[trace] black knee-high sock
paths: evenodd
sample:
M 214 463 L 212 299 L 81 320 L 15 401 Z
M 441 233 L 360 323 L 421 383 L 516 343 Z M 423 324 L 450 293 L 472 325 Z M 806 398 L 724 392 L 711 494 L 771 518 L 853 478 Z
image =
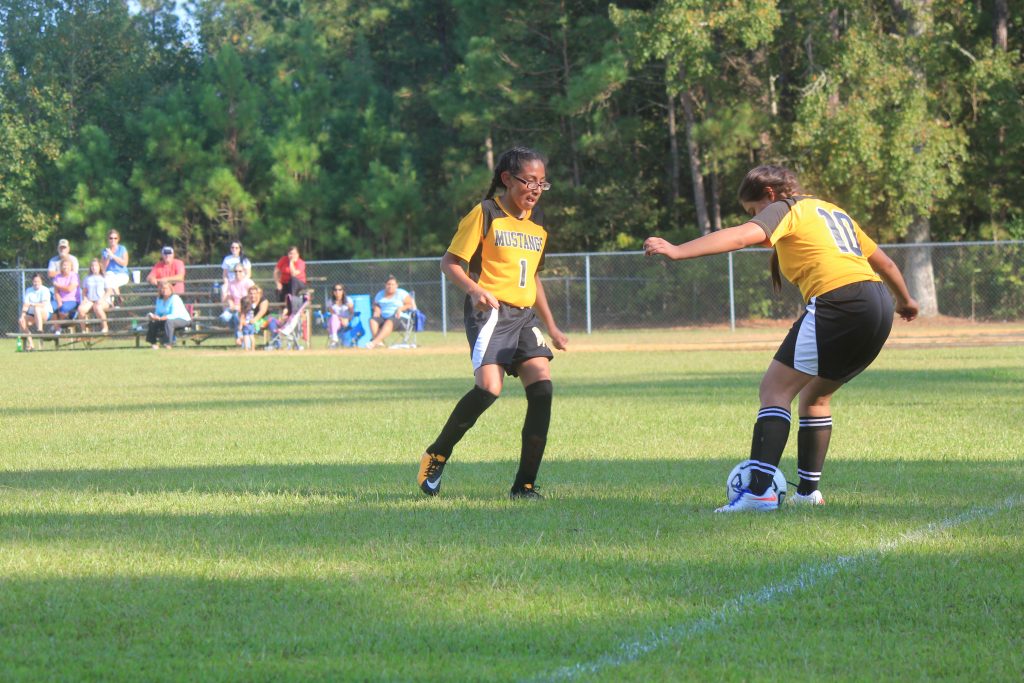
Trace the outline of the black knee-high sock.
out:
M 750 459 L 759 462 L 760 466 L 752 469 L 750 488 L 755 495 L 762 495 L 771 484 L 775 470 L 779 463 L 789 437 L 791 415 L 788 408 L 775 406 L 760 408 L 754 428 L 750 455 Z
M 519 468 L 513 486 L 513 490 L 519 490 L 526 484 L 534 484 L 540 466 L 546 444 L 546 439 L 550 422 L 553 388 L 551 380 L 540 380 L 525 388 L 528 404 L 522 432 L 522 443 Z
M 455 446 L 483 413 L 499 398 L 476 385 L 462 397 L 455 407 L 437 439 L 427 448 L 427 452 L 436 455 L 441 455 L 449 459 Z
M 818 489 L 824 462 L 829 445 L 832 431 L 832 419 L 830 415 L 821 417 L 800 417 L 799 421 L 798 442 L 798 473 L 799 477 L 798 494 L 807 495 Z

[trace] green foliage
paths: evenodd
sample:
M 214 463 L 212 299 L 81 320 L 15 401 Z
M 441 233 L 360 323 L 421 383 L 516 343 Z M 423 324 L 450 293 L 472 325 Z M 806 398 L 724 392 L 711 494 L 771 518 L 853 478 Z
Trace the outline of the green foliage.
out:
M 909 3 L 858 2 L 653 0 L 620 6 L 589 0 L 497 5 L 483 0 L 292 1 L 220 0 L 191 4 L 194 31 L 179 24 L 173 1 L 0 0 L 0 260 L 39 262 L 49 256 L 55 234 L 92 243 L 109 227 L 119 227 L 127 243 L 148 252 L 161 243 L 176 243 L 190 262 L 217 261 L 227 240 L 240 237 L 253 258 L 276 259 L 286 244 L 298 243 L 307 257 L 436 255 L 448 243 L 457 221 L 483 193 L 491 179 L 486 159 L 517 143 L 545 151 L 554 188 L 545 199 L 554 249 L 569 251 L 633 248 L 652 232 L 678 239 L 696 235 L 691 182 L 679 95 L 692 102 L 690 141 L 712 207 L 725 216 L 735 213 L 734 190 L 747 167 L 766 160 L 795 165 L 807 186 L 845 206 L 877 237 L 900 240 L 912 215 L 930 217 L 933 235 L 946 239 L 1005 238 L 1024 207 L 1024 79 L 1019 32 L 1011 30 L 1008 50 L 993 48 L 990 8 L 947 0 L 908 11 Z M 668 102 L 676 108 L 677 158 L 669 153 Z M 1013 8 L 1010 27 L 1024 20 Z

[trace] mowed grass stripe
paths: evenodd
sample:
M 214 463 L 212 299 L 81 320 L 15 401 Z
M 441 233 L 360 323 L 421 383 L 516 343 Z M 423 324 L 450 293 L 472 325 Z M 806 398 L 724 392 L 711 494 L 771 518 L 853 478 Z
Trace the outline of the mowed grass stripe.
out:
M 758 382 L 771 354 L 763 351 L 641 351 L 557 354 L 554 417 L 540 484 L 549 497 L 542 505 L 516 505 L 505 499 L 516 465 L 525 400 L 515 380 L 460 446 L 446 471 L 442 496 L 427 500 L 415 488 L 417 458 L 471 382 L 466 352 L 259 354 L 123 351 L 0 355 L 0 368 L 18 381 L 0 399 L 0 584 L 0 669 L 8 680 L 515 680 L 615 653 L 622 643 L 702 620 L 736 596 L 832 560 L 873 552 L 881 540 L 990 504 L 1023 489 L 1019 388 L 1024 380 L 1024 348 L 894 348 L 835 398 L 836 427 L 824 481 L 828 507 L 722 520 L 709 512 L 723 501 L 725 474 L 748 450 Z M 655 680 L 714 679 L 856 678 L 879 663 L 910 678 L 978 678 L 1019 669 L 1021 649 L 1006 641 L 1022 629 L 1024 583 L 1019 568 L 1022 528 L 1019 508 L 921 541 L 780 600 L 788 611 L 755 610 L 681 646 L 658 648 L 628 664 L 597 672 L 596 679 Z M 764 632 L 777 643 L 784 668 L 764 669 Z M 795 432 L 782 467 L 795 479 Z M 984 658 L 975 656 L 975 639 L 1000 645 Z
M 842 572 L 854 569 L 861 564 L 874 561 L 905 546 L 919 543 L 928 538 L 1014 508 L 1024 500 L 1019 494 L 1005 499 L 1000 505 L 986 508 L 974 508 L 956 516 L 932 523 L 894 538 L 881 541 L 876 549 L 853 555 L 840 556 L 825 562 L 804 567 L 787 581 L 767 585 L 755 591 L 741 594 L 713 611 L 709 616 L 689 623 L 680 624 L 641 639 L 622 643 L 615 650 L 592 661 L 573 664 L 547 674 L 536 675 L 524 680 L 541 681 L 574 680 L 595 675 L 630 663 L 657 649 L 681 644 L 689 638 L 716 630 L 734 619 L 741 619 L 755 609 L 785 609 L 777 602 L 795 594 L 815 587 L 820 582 L 829 580 Z

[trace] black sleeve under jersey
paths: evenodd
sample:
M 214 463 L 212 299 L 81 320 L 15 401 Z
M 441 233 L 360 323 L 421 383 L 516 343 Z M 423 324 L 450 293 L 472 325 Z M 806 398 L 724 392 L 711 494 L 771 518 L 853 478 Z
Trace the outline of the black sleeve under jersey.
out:
M 750 221 L 760 226 L 765 232 L 767 238 L 770 238 L 797 200 L 797 198 L 786 198 L 770 204 L 757 214 Z

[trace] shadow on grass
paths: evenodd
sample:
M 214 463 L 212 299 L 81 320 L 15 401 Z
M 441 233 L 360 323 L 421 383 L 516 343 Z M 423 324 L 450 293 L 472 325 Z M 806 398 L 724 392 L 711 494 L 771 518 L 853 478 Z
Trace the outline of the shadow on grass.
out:
M 65 406 L 75 413 L 111 415 L 163 411 L 246 410 L 292 408 L 299 409 L 349 405 L 353 403 L 386 403 L 395 401 L 444 400 L 454 404 L 472 385 L 472 378 L 465 376 L 433 379 L 382 378 L 369 381 L 299 379 L 295 380 L 239 381 L 226 376 L 222 381 L 183 385 L 193 390 L 175 392 L 177 400 L 130 403 L 120 402 Z M 555 376 L 556 401 L 581 399 L 686 401 L 702 400 L 725 393 L 749 394 L 755 392 L 761 377 L 760 373 L 680 373 L 655 376 L 649 380 L 608 381 L 599 376 L 561 381 Z M 984 392 L 987 399 L 1019 401 L 1019 384 L 1006 375 L 1005 368 L 963 370 L 934 370 L 927 373 L 895 370 L 872 370 L 855 381 L 855 386 L 871 390 L 897 389 L 906 400 L 920 402 L 930 396 L 935 401 L 949 402 L 951 396 L 964 396 L 966 392 Z M 15 406 L 3 408 L 9 418 L 53 415 L 53 406 Z M 507 377 L 502 397 L 522 397 L 522 388 L 517 380 Z M 268 391 L 267 398 L 251 393 L 261 389 Z M 183 395 L 196 398 L 182 400 Z
M 956 514 L 957 506 L 993 503 L 988 488 L 1021 490 L 1021 474 L 998 462 L 981 469 L 982 501 L 933 495 L 938 485 L 956 491 L 969 466 L 933 461 L 906 463 L 901 480 L 865 493 L 872 501 L 783 514 L 730 517 L 686 514 L 669 500 L 704 490 L 730 463 L 720 460 L 697 464 L 660 461 L 613 468 L 610 463 L 561 463 L 551 467 L 551 478 L 590 479 L 580 493 L 565 483 L 567 497 L 524 506 L 462 498 L 421 500 L 414 506 L 389 505 L 412 497 L 395 491 L 382 497 L 339 490 L 337 503 L 274 511 L 202 512 L 198 503 L 178 514 L 155 512 L 151 501 L 136 513 L 8 513 L 1 518 L 0 537 L 11 555 L 30 563 L 50 552 L 68 555 L 59 569 L 6 573 L 0 597 L 0 661 L 10 679 L 197 680 L 504 680 L 523 677 L 523 656 L 529 656 L 528 673 L 595 659 L 627 643 L 707 616 L 713 608 L 763 585 L 792 579 L 805 566 L 877 547 L 878 541 Z M 825 671 L 832 653 L 856 653 L 858 638 L 879 636 L 879 609 L 887 609 L 906 642 L 977 643 L 979 648 L 1008 639 L 1018 601 L 998 594 L 1012 587 L 1012 573 L 993 579 L 992 568 L 1019 565 L 1012 547 L 986 549 L 958 548 L 955 568 L 946 554 L 894 554 L 881 566 L 845 571 L 800 595 L 817 602 L 815 643 L 823 643 Z M 393 466 L 199 468 L 21 473 L 20 489 L 124 492 L 129 500 L 138 492 L 195 491 L 194 482 L 206 480 L 213 492 L 264 493 L 260 480 L 284 482 L 275 492 L 331 491 L 336 480 L 357 483 L 367 472 L 382 480 L 408 481 L 408 468 Z M 753 625 L 736 618 L 726 638 L 711 630 L 693 642 L 707 666 L 778 625 L 780 611 L 801 618 L 782 595 Z M 467 464 L 456 483 L 477 492 L 496 464 Z M 885 481 L 885 464 L 850 462 L 843 466 L 873 481 Z M 963 611 L 986 619 L 957 619 L 942 596 L 970 597 Z M 834 545 L 819 536 L 841 524 L 851 532 Z M 869 670 L 878 650 L 869 649 L 849 670 Z M 921 496 L 912 503 L 890 497 L 898 489 Z M 680 483 L 665 483 L 664 473 L 676 471 Z M 917 646 L 904 655 L 927 661 Z

